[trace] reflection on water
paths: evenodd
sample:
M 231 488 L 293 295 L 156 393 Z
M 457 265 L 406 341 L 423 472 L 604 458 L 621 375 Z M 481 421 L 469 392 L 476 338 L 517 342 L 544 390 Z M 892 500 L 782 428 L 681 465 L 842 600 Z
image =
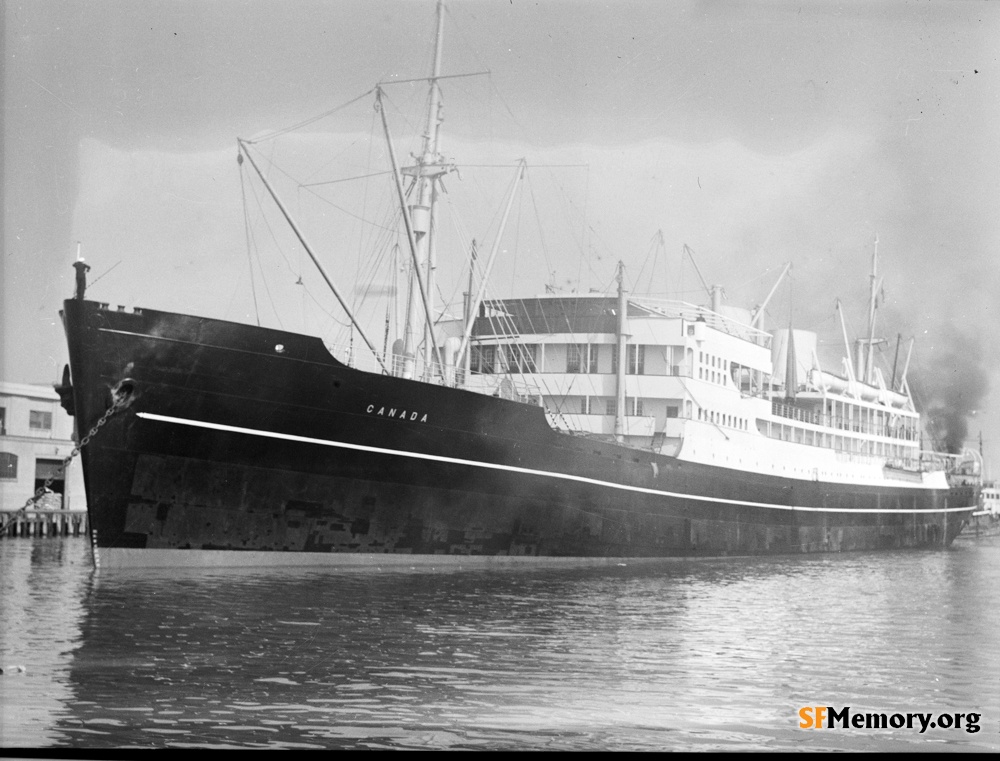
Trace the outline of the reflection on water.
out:
M 910 749 L 923 746 L 997 750 L 1000 662 L 995 645 L 1000 617 L 1000 539 L 959 542 L 951 551 L 707 561 L 672 561 L 614 568 L 558 569 L 344 571 L 322 570 L 92 572 L 86 540 L 1 541 L 0 664 L 24 664 L 27 673 L 0 676 L 3 746 L 146 747 L 348 747 L 571 749 Z M 980 732 L 933 730 L 802 730 L 796 711 L 803 705 L 846 706 L 863 711 L 983 712 Z

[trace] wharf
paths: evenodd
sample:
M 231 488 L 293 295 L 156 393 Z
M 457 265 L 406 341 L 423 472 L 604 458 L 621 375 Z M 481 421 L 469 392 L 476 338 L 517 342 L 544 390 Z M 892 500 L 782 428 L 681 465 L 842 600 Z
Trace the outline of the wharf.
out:
M 86 510 L 17 510 L 0 508 L 0 525 L 9 526 L 0 538 L 33 537 L 86 536 L 88 531 Z
M 987 537 L 1000 536 L 1000 515 L 990 511 L 983 510 L 972 513 L 970 522 L 959 535 L 959 538 L 967 539 L 979 537 Z

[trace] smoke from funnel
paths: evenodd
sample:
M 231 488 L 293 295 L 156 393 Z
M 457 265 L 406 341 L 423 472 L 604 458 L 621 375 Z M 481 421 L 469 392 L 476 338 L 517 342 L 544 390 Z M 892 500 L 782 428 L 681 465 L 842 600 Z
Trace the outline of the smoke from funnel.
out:
M 959 454 L 968 438 L 970 419 L 982 406 L 989 389 L 988 375 L 983 364 L 983 343 L 980 335 L 970 332 L 963 332 L 950 323 L 941 328 L 940 339 L 924 353 L 923 359 L 918 361 L 910 374 L 910 385 L 917 408 L 927 416 L 927 431 L 938 447 L 943 447 L 948 453 Z

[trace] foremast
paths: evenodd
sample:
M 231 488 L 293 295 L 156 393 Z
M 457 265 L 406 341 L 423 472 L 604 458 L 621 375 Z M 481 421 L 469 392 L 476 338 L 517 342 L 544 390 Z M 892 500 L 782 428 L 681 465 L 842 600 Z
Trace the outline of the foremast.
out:
M 414 378 L 416 371 L 416 351 L 419 343 L 423 342 L 425 372 L 433 365 L 431 353 L 433 324 L 425 324 L 420 328 L 420 301 L 426 298 L 429 312 L 433 315 L 434 272 L 435 266 L 433 231 L 435 222 L 435 207 L 438 181 L 449 169 L 442 161 L 438 151 L 439 131 L 441 120 L 441 95 L 438 81 L 441 75 L 444 11 L 444 0 L 438 0 L 434 58 L 429 84 L 428 106 L 421 154 L 415 165 L 402 168 L 402 173 L 414 179 L 416 201 L 408 207 L 416 247 L 414 267 L 423 269 L 426 293 L 421 293 L 420 280 L 411 269 L 404 336 L 404 361 L 403 378 Z

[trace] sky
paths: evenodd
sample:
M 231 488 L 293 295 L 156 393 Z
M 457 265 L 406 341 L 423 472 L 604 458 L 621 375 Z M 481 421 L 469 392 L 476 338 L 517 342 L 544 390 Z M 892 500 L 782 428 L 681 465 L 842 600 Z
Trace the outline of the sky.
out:
M 448 175 L 438 255 L 440 300 L 453 311 L 464 287 L 470 241 L 489 250 L 518 158 L 528 162 L 489 288 L 492 296 L 533 296 L 545 290 L 606 290 L 621 259 L 631 288 L 705 302 L 698 275 L 680 252 L 688 244 L 707 280 L 725 286 L 728 304 L 750 307 L 761 302 L 788 261 L 793 267 L 768 306 L 769 324 L 816 330 L 832 372 L 842 340 L 834 306 L 841 298 L 851 336 L 865 333 L 869 275 L 876 238 L 883 289 L 876 334 L 885 338 L 882 365 L 889 375 L 898 338 L 915 340 L 909 378 L 921 408 L 954 413 L 944 425 L 967 446 L 984 446 L 989 476 L 1000 477 L 1000 216 L 1000 4 L 967 0 L 851 2 L 694 2 L 469 0 L 447 4 L 443 58 L 444 74 L 490 73 L 444 81 L 442 152 L 461 169 Z M 3 9 L 3 225 L 1 378 L 9 381 L 50 383 L 68 360 L 57 310 L 70 294 L 77 241 L 92 268 L 90 297 L 116 304 L 167 309 L 307 331 L 332 342 L 345 340 L 342 315 L 245 165 L 236 165 L 236 137 L 256 138 L 343 105 L 382 82 L 426 76 L 431 64 L 435 9 L 432 0 L 220 0 L 206 1 L 4 0 Z M 354 280 L 391 284 L 392 190 L 385 176 L 304 188 L 304 184 L 384 172 L 389 164 L 370 95 L 320 121 L 252 147 L 337 281 L 355 299 Z M 385 85 L 386 111 L 401 158 L 418 149 L 425 90 L 419 82 Z M 379 335 L 384 316 L 366 316 L 369 333 Z

